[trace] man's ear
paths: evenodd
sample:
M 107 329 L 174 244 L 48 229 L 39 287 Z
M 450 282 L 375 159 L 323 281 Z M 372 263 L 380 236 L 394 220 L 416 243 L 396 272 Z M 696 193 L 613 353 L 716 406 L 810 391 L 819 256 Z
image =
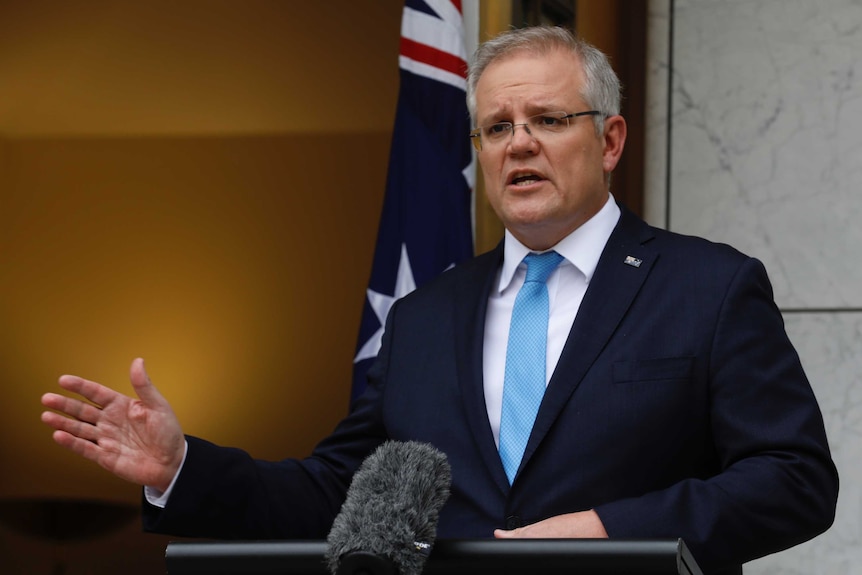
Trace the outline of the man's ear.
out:
M 627 126 L 624 118 L 620 115 L 616 115 L 605 118 L 604 125 L 603 171 L 607 174 L 611 173 L 615 168 L 621 156 L 625 143 L 627 131 Z

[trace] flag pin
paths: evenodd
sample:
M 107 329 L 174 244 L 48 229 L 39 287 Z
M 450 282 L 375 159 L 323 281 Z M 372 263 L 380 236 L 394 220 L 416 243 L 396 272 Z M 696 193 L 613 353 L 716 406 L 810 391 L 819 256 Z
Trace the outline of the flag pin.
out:
M 630 255 L 625 257 L 624 263 L 633 267 L 638 268 L 642 265 L 642 259 L 640 259 Z

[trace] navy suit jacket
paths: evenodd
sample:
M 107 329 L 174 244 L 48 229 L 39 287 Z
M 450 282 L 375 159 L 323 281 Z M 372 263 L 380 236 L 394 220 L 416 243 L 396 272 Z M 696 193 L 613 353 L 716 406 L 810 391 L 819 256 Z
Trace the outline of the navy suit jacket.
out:
M 652 228 L 625 209 L 603 252 L 544 397 L 519 472 L 510 487 L 496 449 L 484 404 L 482 357 L 486 302 L 502 260 L 502 247 L 455 268 L 394 304 L 390 313 L 380 354 L 369 375 L 368 389 L 345 420 L 305 460 L 255 461 L 244 452 L 190 438 L 187 459 L 165 510 L 145 506 L 145 528 L 180 535 L 226 538 L 324 538 L 342 502 L 354 471 L 373 449 L 388 439 L 427 441 L 447 454 L 453 473 L 452 494 L 440 514 L 438 538 L 491 537 L 494 528 L 524 525 L 567 512 L 595 509 L 611 538 L 682 537 L 706 573 L 738 573 L 742 562 L 795 545 L 827 529 L 834 517 L 839 482 L 826 439 L 821 413 L 793 346 L 788 339 L 763 264 L 729 247 Z

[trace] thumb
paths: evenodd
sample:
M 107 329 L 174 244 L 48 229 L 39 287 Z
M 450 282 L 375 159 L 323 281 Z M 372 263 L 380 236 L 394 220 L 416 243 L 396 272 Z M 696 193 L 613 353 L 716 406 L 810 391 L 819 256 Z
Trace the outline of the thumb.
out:
M 145 369 L 143 358 L 136 358 L 132 363 L 130 369 L 130 377 L 131 383 L 136 394 L 145 404 L 152 407 L 166 402 L 163 397 L 152 383 Z

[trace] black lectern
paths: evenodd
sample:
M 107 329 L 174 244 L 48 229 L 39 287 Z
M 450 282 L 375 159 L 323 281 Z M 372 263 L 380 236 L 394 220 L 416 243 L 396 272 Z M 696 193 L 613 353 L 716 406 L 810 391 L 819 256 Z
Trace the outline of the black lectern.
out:
M 589 539 L 503 540 L 484 539 L 480 540 L 437 540 L 423 573 L 429 575 L 637 575 L 703 575 L 682 540 L 621 540 Z M 167 575 L 260 575 L 271 574 L 294 575 L 330 575 L 323 561 L 326 545 L 323 541 L 263 541 L 259 542 L 172 542 L 166 548 Z

